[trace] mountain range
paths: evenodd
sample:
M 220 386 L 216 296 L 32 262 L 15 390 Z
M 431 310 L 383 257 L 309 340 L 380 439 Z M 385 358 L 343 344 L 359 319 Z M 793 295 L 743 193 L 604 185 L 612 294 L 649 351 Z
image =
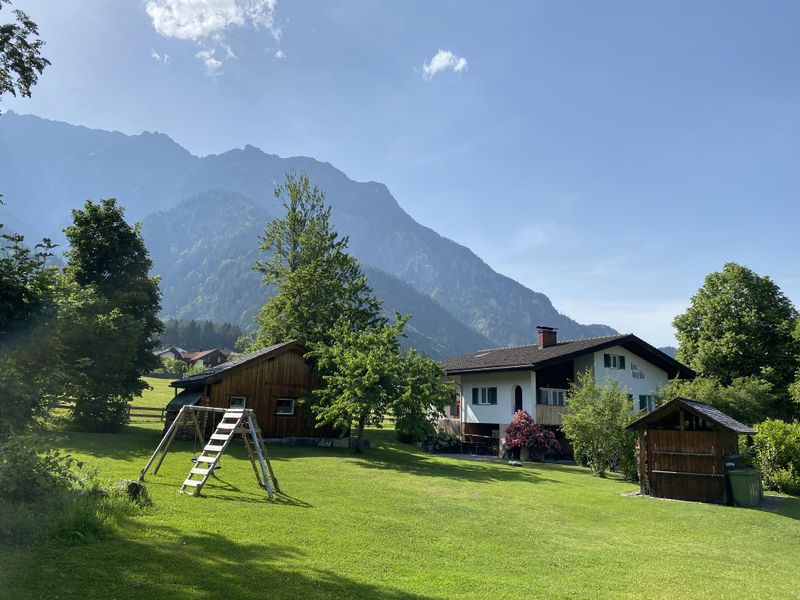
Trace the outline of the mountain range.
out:
M 81 206 L 86 199 L 118 198 L 131 221 L 139 221 L 163 290 L 163 316 L 232 322 L 246 328 L 269 293 L 251 267 L 259 256 L 258 239 L 268 221 L 281 213 L 273 192 L 288 169 L 305 172 L 326 194 L 337 230 L 350 238 L 350 250 L 362 263 L 371 285 L 389 313 L 412 314 L 407 343 L 437 358 L 488 347 L 532 343 L 538 324 L 558 327 L 561 339 L 589 337 L 616 333 L 608 325 L 583 325 L 558 312 L 547 296 L 494 271 L 471 250 L 412 220 L 382 183 L 353 181 L 330 164 L 306 157 L 281 158 L 250 146 L 215 155 L 195 156 L 162 133 L 133 135 L 92 129 L 10 112 L 0 115 L 0 190 L 7 204 L 0 208 L 0 221 L 33 239 L 47 237 L 63 243 L 63 228 L 70 222 L 70 210 Z

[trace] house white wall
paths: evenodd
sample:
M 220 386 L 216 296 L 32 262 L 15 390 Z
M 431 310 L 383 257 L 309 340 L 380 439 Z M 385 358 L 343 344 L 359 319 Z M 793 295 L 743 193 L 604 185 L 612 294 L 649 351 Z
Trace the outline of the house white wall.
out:
M 523 398 L 523 409 L 535 418 L 535 373 L 531 371 L 507 371 L 505 372 L 495 372 L 468 374 L 461 374 L 460 378 L 461 388 L 461 412 L 464 422 L 471 423 L 489 423 L 506 424 L 510 423 L 514 413 L 515 389 L 518 384 L 522 388 Z M 497 387 L 497 405 L 472 405 L 472 387 Z
M 638 395 L 654 395 L 657 389 L 667 384 L 669 380 L 667 373 L 644 359 L 620 346 L 615 346 L 593 353 L 593 363 L 596 383 L 601 384 L 609 380 L 615 380 L 634 397 L 634 405 L 638 407 Z M 625 356 L 625 369 L 604 368 L 604 354 L 613 354 Z M 634 372 L 640 373 L 643 377 L 634 377 Z M 576 372 L 578 372 L 576 359 Z M 580 357 L 583 359 L 591 357 Z

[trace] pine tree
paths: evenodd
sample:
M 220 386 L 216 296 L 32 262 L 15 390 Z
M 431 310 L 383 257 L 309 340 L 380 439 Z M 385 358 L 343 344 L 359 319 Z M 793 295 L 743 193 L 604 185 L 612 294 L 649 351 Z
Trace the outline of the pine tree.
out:
M 255 269 L 263 274 L 264 285 L 278 291 L 261 309 L 256 318 L 257 330 L 247 344 L 249 351 L 274 343 L 295 339 L 308 343 L 329 342 L 335 325 L 343 318 L 357 330 L 383 322 L 380 303 L 372 292 L 357 260 L 347 253 L 348 238 L 337 233 L 331 223 L 331 208 L 325 204 L 325 194 L 316 186 L 312 187 L 308 175 L 288 171 L 284 184 L 275 190 L 275 196 L 281 202 L 285 212 L 284 217 L 268 223 L 259 248 L 270 257 L 256 262 Z

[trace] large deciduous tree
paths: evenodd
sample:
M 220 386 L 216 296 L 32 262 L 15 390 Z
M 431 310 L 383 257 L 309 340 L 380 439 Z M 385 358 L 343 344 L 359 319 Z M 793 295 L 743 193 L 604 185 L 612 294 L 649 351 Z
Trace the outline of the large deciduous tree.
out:
M 432 420 L 454 401 L 455 389 L 443 379 L 444 374 L 437 364 L 412 350 L 406 355 L 401 354 L 398 341 L 409 318 L 397 315 L 394 324 L 378 324 L 359 330 L 344 319 L 340 320 L 331 332 L 331 343 L 317 342 L 309 353 L 322 375 L 325 386 L 314 391 L 312 409 L 320 423 L 332 425 L 344 431 L 355 428 L 356 450 L 361 450 L 364 430 L 367 425 L 380 425 L 387 413 L 395 415 L 397 432 L 409 441 L 419 439 L 432 432 Z
M 677 357 L 703 376 L 712 378 L 727 386 L 739 378 L 756 377 L 771 383 L 779 398 L 773 410 L 773 416 L 789 417 L 793 412 L 786 391 L 794 376 L 799 342 L 791 335 L 798 317 L 798 311 L 772 280 L 736 263 L 727 263 L 721 271 L 712 273 L 706 277 L 703 285 L 693 297 L 689 309 L 674 320 L 679 346 Z
M 70 245 L 65 272 L 67 279 L 87 292 L 88 296 L 79 308 L 77 316 L 65 334 L 65 340 L 74 375 L 74 388 L 76 397 L 75 420 L 80 427 L 93 430 L 116 431 L 124 424 L 128 403 L 148 386 L 140 377 L 161 365 L 153 353 L 155 341 L 163 327 L 157 316 L 160 309 L 160 293 L 157 279 L 148 275 L 152 264 L 138 228 L 125 222 L 123 210 L 114 199 L 105 199 L 96 204 L 88 200 L 83 209 L 73 211 L 73 224 L 65 230 Z
M 38 26 L 22 10 L 13 10 L 14 22 L 0 24 L 0 97 L 5 94 L 18 95 L 29 97 L 31 93 L 31 88 L 38 82 L 38 77 L 50 62 L 40 54 L 45 41 L 38 38 Z M 10 0 L 0 0 L 0 13 L 4 6 L 10 5 Z
M 268 223 L 261 241 L 261 250 L 269 255 L 254 267 L 263 274 L 264 285 L 277 291 L 261 309 L 256 318 L 258 329 L 246 345 L 252 350 L 277 342 L 295 339 L 308 343 L 332 341 L 331 332 L 340 320 L 345 318 L 356 330 L 382 322 L 380 303 L 375 297 L 357 260 L 347 253 L 348 238 L 337 234 L 331 223 L 331 208 L 325 205 L 325 193 L 311 184 L 307 175 L 288 171 L 284 184 L 275 189 L 275 196 L 282 204 L 285 215 Z

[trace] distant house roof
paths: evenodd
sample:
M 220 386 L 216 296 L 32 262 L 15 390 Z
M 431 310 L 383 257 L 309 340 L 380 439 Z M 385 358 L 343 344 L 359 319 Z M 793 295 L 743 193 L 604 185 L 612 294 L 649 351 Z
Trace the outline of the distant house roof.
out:
M 194 352 L 183 352 L 182 356 L 184 360 L 191 361 L 198 360 L 206 356 L 217 352 L 224 355 L 225 353 L 218 349 L 210 349 Z
M 628 425 L 626 429 L 638 429 L 660 420 L 678 409 L 683 408 L 704 419 L 707 423 L 711 423 L 730 432 L 742 435 L 752 435 L 756 433 L 754 429 L 732 418 L 711 405 L 697 401 L 678 397 L 669 402 L 664 404 L 641 418 Z
M 179 356 L 182 356 L 185 352 L 184 350 L 178 347 L 169 347 L 164 349 L 156 351 L 153 353 L 159 356 L 166 353 L 170 352 Z
M 513 370 L 536 370 L 573 359 L 582 355 L 595 352 L 618 344 L 666 371 L 670 377 L 694 378 L 693 371 L 673 358 L 632 334 L 616 334 L 616 335 L 564 341 L 543 348 L 533 345 L 487 349 L 453 358 L 444 360 L 439 363 L 448 375 L 477 372 Z
M 179 380 L 173 381 L 170 385 L 174 387 L 188 388 L 211 383 L 218 380 L 228 371 L 246 364 L 254 360 L 266 357 L 277 355 L 290 350 L 294 350 L 305 351 L 305 348 L 299 341 L 293 340 L 293 341 L 278 343 L 247 354 L 242 355 L 234 359 L 208 369 L 200 373 L 189 376 Z

